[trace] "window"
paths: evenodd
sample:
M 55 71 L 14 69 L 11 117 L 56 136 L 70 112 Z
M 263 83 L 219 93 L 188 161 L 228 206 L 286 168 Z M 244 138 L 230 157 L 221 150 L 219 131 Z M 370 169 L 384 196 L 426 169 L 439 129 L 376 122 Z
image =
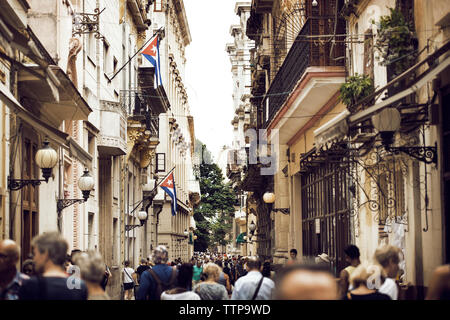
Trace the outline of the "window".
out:
M 113 56 L 113 70 L 114 74 L 115 74 L 117 70 L 118 61 L 115 56 L 114 58 Z
M 165 153 L 157 153 L 156 156 L 156 172 L 164 172 L 166 171 L 165 166 Z
M 90 212 L 88 214 L 88 247 L 90 250 L 94 249 L 94 213 Z
M 155 12 L 159 12 L 163 11 L 163 0 L 155 0 L 154 6 L 154 10 Z
M 109 44 L 104 41 L 103 44 L 103 72 L 106 74 L 108 74 L 109 68 L 108 58 L 109 54 Z
M 364 62 L 363 71 L 364 75 L 367 75 L 373 79 L 374 77 L 374 49 L 373 36 L 371 30 L 370 30 L 365 33 L 364 40 Z
M 88 151 L 90 155 L 94 156 L 95 154 L 95 136 L 93 134 L 89 133 L 88 134 Z
M 39 207 L 38 203 L 39 195 L 39 188 L 28 185 L 21 190 L 22 196 L 22 241 L 21 245 L 22 249 L 22 259 L 27 259 L 32 252 L 31 242 L 33 237 L 39 233 Z M 24 131 L 23 149 L 22 154 L 23 154 L 22 163 L 22 175 L 23 179 L 36 179 L 40 176 L 40 171 L 34 161 L 38 146 L 36 133 L 26 129 Z
M 118 241 L 117 241 L 119 236 L 118 231 L 118 220 L 117 218 L 113 218 L 113 230 L 112 249 L 112 261 L 113 265 L 118 265 Z
M 95 67 L 95 62 L 96 48 L 96 40 L 94 34 L 90 33 L 87 38 L 86 43 L 87 48 L 86 49 L 89 60 Z

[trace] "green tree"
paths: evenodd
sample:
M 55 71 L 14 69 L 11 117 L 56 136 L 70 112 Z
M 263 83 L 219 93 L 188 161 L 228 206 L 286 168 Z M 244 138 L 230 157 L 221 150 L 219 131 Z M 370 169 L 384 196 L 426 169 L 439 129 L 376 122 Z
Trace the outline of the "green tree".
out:
M 195 232 L 197 239 L 194 244 L 194 251 L 204 251 L 209 247 L 213 246 L 217 242 L 221 245 L 226 245 L 229 241 L 225 240 L 225 236 L 231 229 L 234 210 L 235 194 L 230 185 L 225 183 L 223 175 L 221 170 L 212 160 L 210 153 L 206 148 L 206 146 L 197 140 L 196 153 L 202 160 L 196 169 L 200 184 L 201 200 L 199 205 L 194 211 L 194 218 L 196 222 L 197 228 Z

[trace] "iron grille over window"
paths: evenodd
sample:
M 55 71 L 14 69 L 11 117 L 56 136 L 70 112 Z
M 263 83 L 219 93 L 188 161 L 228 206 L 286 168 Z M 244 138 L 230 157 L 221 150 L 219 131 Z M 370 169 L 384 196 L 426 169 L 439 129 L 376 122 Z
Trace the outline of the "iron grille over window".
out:
M 343 250 L 351 241 L 350 232 L 350 220 L 349 220 L 351 208 L 349 188 L 348 186 L 350 177 L 350 167 L 348 159 L 336 157 L 332 159 L 323 154 L 313 159 L 309 159 L 307 169 L 302 175 L 302 186 L 301 190 L 302 210 L 303 254 L 306 256 L 316 256 L 322 253 L 328 254 L 332 260 L 332 269 L 336 275 L 345 267 L 344 253 Z

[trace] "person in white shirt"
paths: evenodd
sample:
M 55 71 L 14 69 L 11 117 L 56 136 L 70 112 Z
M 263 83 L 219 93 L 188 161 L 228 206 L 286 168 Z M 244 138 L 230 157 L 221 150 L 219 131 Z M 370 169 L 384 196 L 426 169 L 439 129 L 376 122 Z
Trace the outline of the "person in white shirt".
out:
M 231 300 L 271 300 L 272 296 L 275 286 L 274 282 L 270 278 L 264 277 L 261 273 L 261 262 L 258 258 L 253 256 L 248 258 L 246 267 L 248 272 L 245 276 L 241 277 L 236 281 L 234 289 L 232 295 Z
M 129 260 L 124 262 L 125 267 L 123 270 L 123 274 L 124 278 L 123 282 L 124 288 L 124 299 L 127 300 L 131 300 L 131 299 L 133 295 L 133 291 L 135 283 L 134 279 L 135 273 L 134 269 L 130 267 L 129 268 L 130 264 Z
M 399 270 L 400 257 L 401 249 L 397 247 L 390 245 L 384 245 L 378 248 L 377 248 L 374 255 L 374 259 L 382 266 L 387 276 L 384 282 L 380 287 L 378 291 L 382 293 L 386 294 L 390 296 L 392 300 L 397 300 L 399 291 L 395 279 L 397 277 Z

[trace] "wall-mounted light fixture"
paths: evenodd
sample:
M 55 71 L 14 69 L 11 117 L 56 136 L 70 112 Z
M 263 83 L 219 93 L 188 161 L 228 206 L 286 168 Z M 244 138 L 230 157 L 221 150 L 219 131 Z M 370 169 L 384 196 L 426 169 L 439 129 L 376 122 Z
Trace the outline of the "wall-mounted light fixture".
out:
M 10 190 L 19 190 L 26 186 L 31 184 L 34 187 L 41 184 L 42 181 L 48 182 L 49 179 L 52 174 L 52 170 L 58 162 L 58 154 L 54 149 L 49 146 L 49 142 L 46 138 L 43 144 L 43 148 L 38 150 L 35 157 L 36 164 L 41 168 L 43 179 L 16 179 L 8 178 L 8 186 Z
M 263 196 L 263 201 L 267 204 L 269 205 L 269 210 L 275 212 L 280 212 L 287 215 L 290 214 L 290 209 L 288 208 L 273 208 L 273 204 L 275 201 L 275 194 L 272 192 L 266 192 Z
M 79 203 L 85 202 L 89 199 L 90 193 L 93 190 L 94 186 L 94 179 L 89 173 L 88 169 L 86 168 L 83 175 L 80 178 L 78 182 L 78 186 L 81 191 L 82 191 L 83 197 L 82 199 L 58 199 L 57 202 L 57 207 L 58 215 L 60 215 L 63 209 L 72 205 L 76 203 L 81 202 Z
M 402 152 L 418 160 L 428 164 L 433 163 L 437 164 L 437 143 L 434 147 L 430 146 L 410 146 L 392 147 L 391 145 L 394 141 L 394 134 L 400 129 L 401 119 L 401 115 L 397 108 L 391 107 L 387 107 L 380 112 L 372 116 L 372 123 L 374 127 L 379 133 L 383 144 L 386 150 L 395 153 Z

